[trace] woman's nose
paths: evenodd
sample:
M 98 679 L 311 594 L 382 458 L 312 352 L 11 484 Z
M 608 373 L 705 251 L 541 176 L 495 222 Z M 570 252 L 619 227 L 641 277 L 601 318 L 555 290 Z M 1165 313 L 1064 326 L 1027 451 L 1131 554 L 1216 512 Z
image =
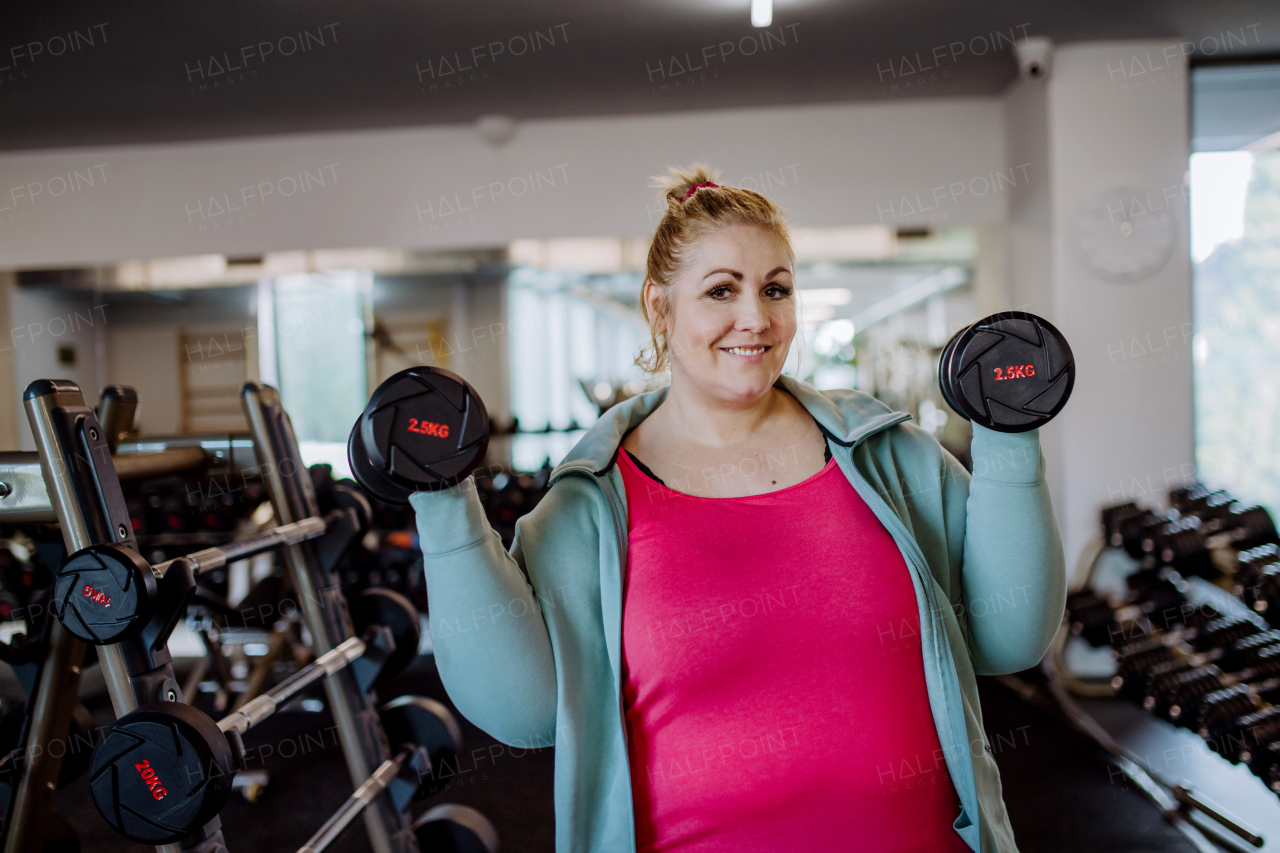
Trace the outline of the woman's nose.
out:
M 762 331 L 768 328 L 769 324 L 767 307 L 760 298 L 750 299 L 739 300 L 735 327 L 744 331 Z

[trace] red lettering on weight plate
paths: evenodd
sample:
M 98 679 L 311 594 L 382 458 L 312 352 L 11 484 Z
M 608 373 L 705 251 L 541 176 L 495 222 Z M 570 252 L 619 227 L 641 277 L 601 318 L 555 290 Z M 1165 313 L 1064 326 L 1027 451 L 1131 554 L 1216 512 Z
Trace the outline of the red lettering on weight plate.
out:
M 1025 365 L 1019 365 L 1002 368 L 994 368 L 994 379 L 997 381 L 1019 378 L 1029 378 L 1035 375 L 1034 364 L 1027 364 Z
M 167 795 L 167 791 L 162 784 L 155 772 L 149 764 L 149 760 L 144 760 L 140 763 L 135 764 L 135 768 L 140 774 L 141 778 L 155 800 L 161 800 Z
M 109 608 L 110 602 L 110 597 L 103 592 L 94 588 L 89 585 L 85 585 L 83 589 L 83 595 L 89 598 L 95 602 Z
M 415 418 L 411 418 L 407 430 L 414 433 L 442 438 L 448 438 L 449 426 L 446 424 L 441 424 Z

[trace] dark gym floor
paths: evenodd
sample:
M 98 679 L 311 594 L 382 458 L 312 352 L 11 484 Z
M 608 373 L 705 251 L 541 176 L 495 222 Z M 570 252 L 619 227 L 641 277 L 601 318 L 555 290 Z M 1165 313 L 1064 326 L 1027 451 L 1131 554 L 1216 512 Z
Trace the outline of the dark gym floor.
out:
M 1113 779 L 1095 746 L 1056 718 L 1019 700 L 1011 691 L 992 679 L 980 679 L 984 721 L 1003 779 L 1004 795 L 1020 850 L 1024 853 L 1103 851 L 1117 853 L 1194 853 L 1192 847 L 1131 787 Z M 296 850 L 352 790 L 327 712 L 279 714 L 255 729 L 247 744 L 251 756 L 260 757 L 272 776 L 264 794 L 253 804 L 235 794 L 221 815 L 230 853 L 274 853 Z M 457 766 L 441 779 L 449 785 L 425 803 L 415 805 L 415 814 L 439 802 L 458 802 L 478 808 L 495 824 L 502 838 L 504 853 L 548 853 L 553 850 L 552 750 L 513 752 L 462 720 L 466 745 Z M 78 831 L 84 853 L 141 853 L 155 849 L 130 843 L 113 834 L 96 814 L 84 777 L 57 793 L 56 806 Z M 379 692 L 384 701 L 407 692 L 447 701 L 430 657 L 423 658 Z M 369 849 L 360 821 L 356 821 L 331 848 L 336 853 L 362 853 Z M 93 708 L 100 726 L 112 720 L 109 707 Z

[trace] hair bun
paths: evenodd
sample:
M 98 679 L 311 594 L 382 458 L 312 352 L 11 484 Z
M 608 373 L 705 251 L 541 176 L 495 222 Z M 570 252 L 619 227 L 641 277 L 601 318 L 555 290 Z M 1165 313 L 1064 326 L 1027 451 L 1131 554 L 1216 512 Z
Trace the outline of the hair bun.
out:
M 661 190 L 664 199 L 668 205 L 680 203 L 692 187 L 709 182 L 718 184 L 719 170 L 710 167 L 704 163 L 696 163 L 687 168 L 675 167 L 669 168 L 667 175 L 654 178 L 654 185 Z

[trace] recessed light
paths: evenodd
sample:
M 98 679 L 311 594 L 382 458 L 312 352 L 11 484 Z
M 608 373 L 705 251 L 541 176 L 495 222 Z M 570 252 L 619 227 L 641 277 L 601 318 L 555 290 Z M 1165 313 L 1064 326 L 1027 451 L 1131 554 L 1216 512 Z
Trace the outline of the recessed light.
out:
M 751 5 L 751 22 L 754 27 L 760 28 L 769 27 L 772 22 L 773 15 L 772 0 L 752 0 Z

